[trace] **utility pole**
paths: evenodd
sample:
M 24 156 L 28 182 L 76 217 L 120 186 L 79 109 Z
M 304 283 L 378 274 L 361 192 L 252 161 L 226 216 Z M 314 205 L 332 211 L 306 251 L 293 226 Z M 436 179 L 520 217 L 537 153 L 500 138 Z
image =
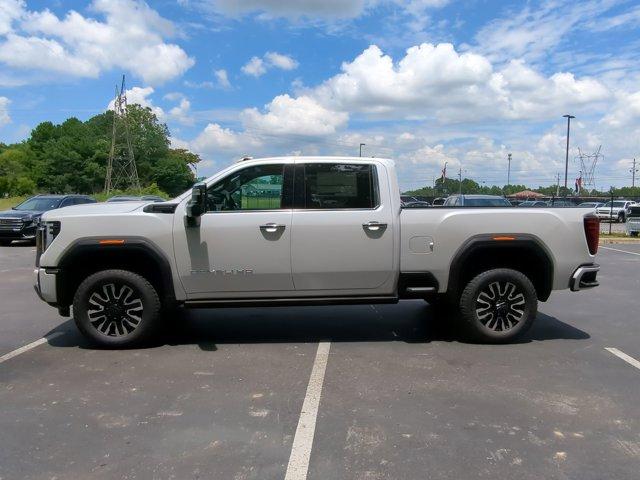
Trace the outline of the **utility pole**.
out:
M 359 157 L 362 157 L 362 147 L 366 145 L 365 143 L 360 143 L 359 146 Z
M 507 186 L 510 186 L 510 167 L 512 158 L 512 154 L 510 153 L 508 153 L 508 177 Z
M 630 171 L 631 171 L 632 175 L 632 188 L 636 187 L 635 186 L 635 177 L 636 173 L 640 170 L 636 169 L 636 160 L 634 157 L 633 161 L 633 165 Z
M 108 161 L 105 183 L 105 191 L 107 194 L 116 189 L 120 189 L 125 190 L 129 188 L 140 190 L 140 185 L 135 162 L 127 116 L 127 104 L 125 84 L 125 77 L 123 74 L 120 89 L 116 85 L 116 90 L 113 109 L 113 120 L 111 146 Z
M 557 183 L 556 196 L 559 196 L 560 177 L 560 173 L 558 171 L 557 176 Z
M 459 194 L 462 194 L 462 169 L 460 166 L 458 177 L 459 175 Z
M 566 148 L 565 171 L 564 181 L 565 195 L 566 193 L 567 188 L 568 166 L 569 147 L 570 125 L 570 120 L 576 117 L 571 115 L 567 114 L 562 116 L 567 119 L 567 127 Z

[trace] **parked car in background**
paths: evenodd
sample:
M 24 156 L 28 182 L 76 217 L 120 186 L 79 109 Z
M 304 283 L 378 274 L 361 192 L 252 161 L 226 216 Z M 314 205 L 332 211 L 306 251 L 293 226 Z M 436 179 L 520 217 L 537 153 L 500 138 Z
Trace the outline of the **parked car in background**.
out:
M 539 200 L 535 200 L 537 201 L 526 201 L 522 202 L 517 205 L 519 207 L 529 208 L 540 207 L 548 207 L 548 206 L 547 202 Z
M 425 201 L 415 200 L 417 201 L 409 202 L 401 202 L 401 207 L 404 208 L 424 208 L 432 206 L 429 202 Z
M 636 204 L 629 207 L 626 225 L 627 234 L 634 237 L 638 237 L 640 230 L 640 205 Z
M 596 209 L 597 216 L 602 220 L 616 221 L 620 223 L 624 223 L 629 213 L 629 208 L 637 203 L 630 200 L 614 200 L 613 202 L 609 201 L 600 207 Z
M 554 207 L 576 207 L 577 205 L 573 202 L 571 200 L 563 199 L 555 199 L 554 197 L 554 199 L 547 201 L 547 206 Z
M 15 240 L 26 240 L 35 241 L 36 229 L 41 216 L 45 212 L 51 210 L 70 206 L 97 202 L 94 198 L 83 195 L 37 195 L 26 200 L 18 205 L 7 211 L 0 212 L 0 245 L 5 246 L 9 245 Z
M 105 200 L 109 203 L 120 202 L 137 202 L 142 201 L 163 202 L 167 200 L 159 196 L 154 195 L 132 196 L 117 195 Z
M 441 206 L 445 204 L 446 198 L 440 197 L 438 197 L 434 199 L 432 203 L 432 206 Z
M 492 195 L 483 195 L 477 194 L 463 195 L 455 194 L 457 195 L 452 195 L 447 198 L 443 206 L 448 207 L 454 206 L 477 207 L 512 207 L 511 203 L 506 198 Z
M 419 201 L 415 197 L 406 195 L 400 195 L 401 203 L 407 203 Z
M 597 208 L 602 206 L 605 204 L 602 202 L 583 202 L 579 204 L 578 207 L 589 208 Z

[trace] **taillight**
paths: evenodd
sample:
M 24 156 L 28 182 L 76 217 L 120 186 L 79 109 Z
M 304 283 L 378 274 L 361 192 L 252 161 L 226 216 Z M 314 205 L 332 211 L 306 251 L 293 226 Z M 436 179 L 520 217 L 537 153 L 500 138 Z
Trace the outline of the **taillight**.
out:
M 592 215 L 584 216 L 584 227 L 585 235 L 589 251 L 591 255 L 595 255 L 598 250 L 600 230 L 600 221 L 598 217 Z

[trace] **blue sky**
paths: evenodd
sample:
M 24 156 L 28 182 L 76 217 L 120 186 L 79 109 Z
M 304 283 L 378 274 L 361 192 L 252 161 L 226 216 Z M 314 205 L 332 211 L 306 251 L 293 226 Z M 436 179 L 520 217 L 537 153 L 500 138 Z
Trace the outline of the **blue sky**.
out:
M 569 181 L 579 175 L 578 147 L 590 153 L 601 144 L 605 157 L 596 170 L 596 187 L 630 184 L 631 158 L 640 156 L 640 5 L 637 1 L 609 0 L 518 2 L 475 0 L 193 0 L 141 2 L 132 0 L 48 1 L 0 0 L 0 142 L 21 141 L 41 120 L 60 122 L 73 115 L 83 120 L 106 109 L 121 74 L 126 74 L 130 100 L 152 107 L 170 129 L 174 145 L 194 150 L 204 158 L 199 173 L 209 174 L 242 155 L 319 154 L 357 154 L 359 142 L 366 143 L 364 154 L 396 158 L 403 189 L 430 184 L 447 161 L 450 173 L 461 168 L 466 176 L 487 184 L 506 184 L 506 157 L 513 152 L 512 182 L 547 185 L 564 169 L 565 113 L 574 113 Z

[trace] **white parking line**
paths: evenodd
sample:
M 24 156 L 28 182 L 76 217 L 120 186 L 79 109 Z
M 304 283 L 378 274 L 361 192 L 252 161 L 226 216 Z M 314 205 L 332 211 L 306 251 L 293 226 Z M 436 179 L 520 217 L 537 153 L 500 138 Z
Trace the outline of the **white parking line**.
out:
M 313 442 L 317 416 L 322 389 L 327 362 L 330 348 L 330 342 L 320 342 L 317 351 L 301 412 L 295 435 L 285 477 L 285 480 L 306 480 L 311 450 Z
M 630 254 L 633 255 L 640 256 L 640 253 L 635 252 L 631 252 L 624 250 L 608 247 L 600 246 L 600 248 L 613 251 Z
M 640 361 L 639 361 L 625 353 L 615 348 L 608 347 L 604 349 L 608 351 L 618 357 L 624 361 L 638 369 L 640 369 Z
M 35 341 L 10 352 L 0 357 L 0 364 L 6 361 L 30 350 L 39 346 L 46 342 L 63 334 L 63 332 L 55 332 L 48 336 L 46 336 Z

